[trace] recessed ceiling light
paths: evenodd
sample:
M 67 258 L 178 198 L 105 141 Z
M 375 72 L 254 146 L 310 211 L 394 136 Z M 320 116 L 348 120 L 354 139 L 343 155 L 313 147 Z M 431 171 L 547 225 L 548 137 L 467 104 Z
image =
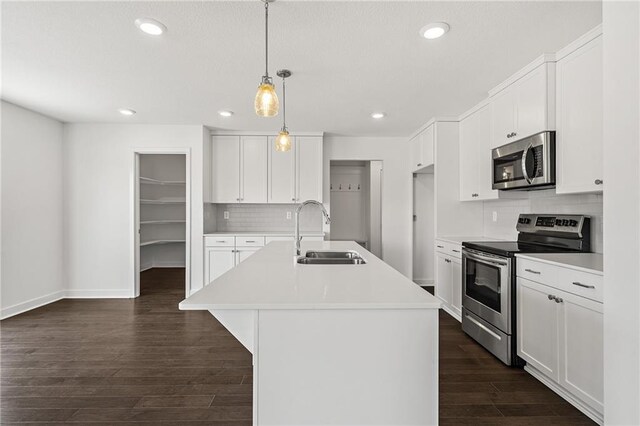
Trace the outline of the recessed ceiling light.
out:
M 135 110 L 124 108 L 120 108 L 122 109 L 118 109 L 118 112 L 123 115 L 128 116 L 132 116 L 136 114 L 136 112 Z
M 375 112 L 371 114 L 371 117 L 375 119 L 381 119 L 385 117 L 385 113 L 381 112 Z
M 420 30 L 420 35 L 427 39 L 434 39 L 438 38 L 442 36 L 449 31 L 450 27 L 447 23 L 441 22 L 433 23 L 427 25 Z
M 220 116 L 225 117 L 230 117 L 235 113 L 232 111 L 226 110 L 222 110 L 218 112 Z
M 162 34 L 167 31 L 166 26 L 160 22 L 156 20 L 148 18 L 140 18 L 135 20 L 136 26 L 143 32 L 147 34 L 157 36 Z

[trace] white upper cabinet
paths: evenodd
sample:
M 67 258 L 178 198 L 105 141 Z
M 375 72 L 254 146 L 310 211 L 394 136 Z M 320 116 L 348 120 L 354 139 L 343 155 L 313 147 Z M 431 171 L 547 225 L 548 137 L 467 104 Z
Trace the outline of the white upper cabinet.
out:
M 279 152 L 275 150 L 275 138 L 269 138 L 269 168 L 268 191 L 268 203 L 290 203 L 295 202 L 296 196 L 295 169 L 296 158 L 295 151 L 295 143 L 292 149 L 286 152 Z
M 267 203 L 267 137 L 262 136 L 256 137 L 234 136 L 214 136 L 212 140 L 211 160 L 212 196 L 212 203 Z
M 296 198 L 295 202 L 302 202 L 308 200 L 313 200 L 322 201 L 323 167 L 323 138 L 314 136 L 295 137 L 296 175 Z
M 556 192 L 565 194 L 602 191 L 603 121 L 603 61 L 602 36 L 600 33 L 597 37 L 569 52 L 557 62 L 557 121 L 556 152 L 557 175 Z
M 555 130 L 555 62 L 544 62 L 533 69 L 525 74 L 503 88 L 499 88 L 491 94 L 492 138 L 491 149 L 546 130 Z
M 241 182 L 240 202 L 247 203 L 267 203 L 267 166 L 268 162 L 267 158 L 268 154 L 267 150 L 268 138 L 263 136 L 253 136 L 249 137 L 243 136 L 241 139 Z
M 215 203 L 236 203 L 240 201 L 240 176 L 241 172 L 240 165 L 240 136 L 216 136 L 212 138 L 211 161 L 211 185 L 212 191 L 211 200 Z
M 460 121 L 460 201 L 498 199 L 498 191 L 492 189 L 492 176 L 491 169 L 492 165 L 491 152 L 491 110 L 487 104 Z
M 432 124 L 410 140 L 411 170 L 413 172 L 417 172 L 434 164 L 434 125 Z

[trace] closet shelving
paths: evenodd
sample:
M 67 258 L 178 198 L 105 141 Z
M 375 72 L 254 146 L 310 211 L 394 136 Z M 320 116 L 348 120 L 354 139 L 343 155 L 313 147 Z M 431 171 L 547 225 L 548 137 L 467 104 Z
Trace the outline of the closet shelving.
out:
M 168 181 L 155 179 L 147 177 L 142 177 L 141 175 L 140 179 L 140 183 L 142 184 L 153 185 L 185 185 L 186 183 L 187 182 L 181 181 Z

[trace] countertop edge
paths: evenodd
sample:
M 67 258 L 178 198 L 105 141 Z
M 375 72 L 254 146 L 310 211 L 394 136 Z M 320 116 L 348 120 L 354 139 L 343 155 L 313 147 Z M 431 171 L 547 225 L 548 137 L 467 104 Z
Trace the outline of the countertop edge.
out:
M 181 311 L 201 310 L 270 310 L 395 310 L 418 309 L 438 309 L 442 306 L 441 302 L 434 302 L 432 303 L 379 304 L 360 304 L 356 303 L 350 304 L 297 304 L 293 305 L 289 304 L 254 304 L 250 303 L 244 304 L 195 304 L 183 306 L 181 302 L 178 306 Z
M 530 254 L 516 254 L 516 258 L 522 258 L 543 263 L 566 268 L 591 274 L 603 276 L 604 272 L 600 270 L 585 267 L 562 262 L 561 261 L 545 259 L 539 257 L 535 257 L 536 253 L 532 253 Z M 593 254 L 598 254 L 596 253 L 590 253 Z

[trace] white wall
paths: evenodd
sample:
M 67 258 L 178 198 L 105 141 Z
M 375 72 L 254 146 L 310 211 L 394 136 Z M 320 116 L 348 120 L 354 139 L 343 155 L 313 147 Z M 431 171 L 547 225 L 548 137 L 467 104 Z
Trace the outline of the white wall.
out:
M 603 253 L 603 195 L 597 194 L 555 195 L 555 189 L 525 193 L 530 198 L 522 199 L 505 199 L 484 201 L 484 235 L 498 239 L 513 240 L 517 238 L 516 226 L 518 215 L 522 213 L 578 214 L 588 215 L 591 219 L 591 250 L 598 253 Z M 497 213 L 497 221 L 493 221 L 493 212 Z
M 409 172 L 408 141 L 404 138 L 360 137 L 353 137 L 325 135 L 324 139 L 323 194 L 323 200 L 330 212 L 330 198 L 329 185 L 331 160 L 383 160 L 382 197 L 382 247 L 384 261 L 408 277 L 412 276 L 412 246 L 411 242 L 412 224 L 411 212 L 412 194 L 412 177 Z
M 603 1 L 604 97 L 604 223 L 606 231 L 604 242 L 604 284 L 605 352 L 604 356 L 605 382 L 605 424 L 610 425 L 640 425 L 640 270 L 638 266 L 640 262 L 640 2 Z
M 64 207 L 65 229 L 65 269 L 70 297 L 132 297 L 134 293 L 133 233 L 134 229 L 133 216 L 134 152 L 136 148 L 190 148 L 191 160 L 191 291 L 201 288 L 203 279 L 203 252 L 202 248 L 203 216 L 203 126 L 183 125 L 65 124 L 64 167 L 65 202 Z
M 1 151 L 1 211 L 2 247 L 0 296 L 1 316 L 4 318 L 58 299 L 63 296 L 63 223 L 62 146 L 63 126 L 60 122 L 3 101 L 1 105 L 2 131 Z

